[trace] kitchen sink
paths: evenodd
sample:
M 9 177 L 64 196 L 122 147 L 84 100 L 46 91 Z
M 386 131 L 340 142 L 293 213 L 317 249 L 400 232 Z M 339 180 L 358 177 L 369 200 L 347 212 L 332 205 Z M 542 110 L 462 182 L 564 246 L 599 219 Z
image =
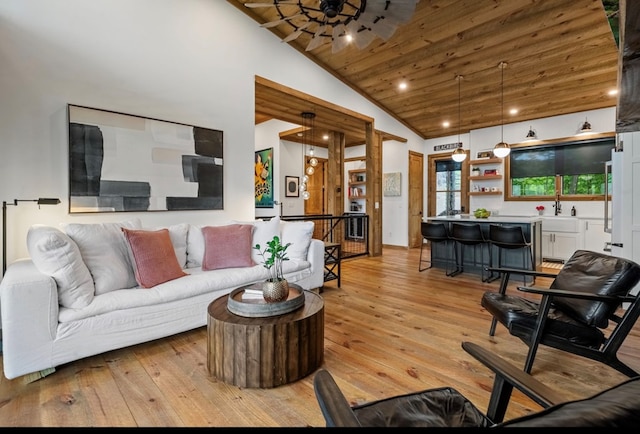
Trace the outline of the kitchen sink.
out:
M 579 230 L 578 225 L 579 221 L 576 217 L 566 216 L 542 216 L 542 231 L 565 232 L 578 232 Z

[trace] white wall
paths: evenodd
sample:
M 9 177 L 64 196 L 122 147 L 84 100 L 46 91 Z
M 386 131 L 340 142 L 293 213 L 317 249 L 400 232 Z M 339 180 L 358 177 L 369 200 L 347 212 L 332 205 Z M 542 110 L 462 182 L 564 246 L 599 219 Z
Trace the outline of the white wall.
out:
M 253 194 L 253 163 L 255 150 L 273 146 L 277 158 L 286 154 L 275 137 L 257 141 L 254 123 L 254 78 L 258 75 L 375 118 L 377 128 L 407 138 L 415 149 L 422 147 L 422 140 L 368 101 L 341 83 L 228 3 L 220 0 L 3 0 L 0 4 L 0 96 L 0 198 L 10 202 L 15 198 L 59 197 L 63 202 L 57 206 L 42 206 L 39 211 L 34 204 L 24 203 L 8 209 L 7 262 L 27 256 L 25 239 L 29 226 L 35 223 L 57 225 L 63 222 L 90 222 L 119 221 L 139 216 L 148 227 L 187 221 L 197 224 L 252 219 L 262 213 L 274 214 L 277 210 L 255 210 Z M 68 172 L 67 103 L 220 130 L 224 132 L 224 211 L 68 214 Z M 286 168 L 277 167 L 273 186 L 279 193 Z

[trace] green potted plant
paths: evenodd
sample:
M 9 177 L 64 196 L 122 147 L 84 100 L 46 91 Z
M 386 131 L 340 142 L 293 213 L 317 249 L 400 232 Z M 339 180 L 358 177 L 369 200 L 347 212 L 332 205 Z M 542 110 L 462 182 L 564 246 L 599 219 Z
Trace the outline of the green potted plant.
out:
M 263 250 L 261 244 L 256 244 L 254 247 L 263 259 L 263 265 L 269 272 L 269 278 L 263 283 L 263 296 L 267 302 L 276 302 L 286 300 L 288 296 L 289 290 L 288 283 L 284 277 L 283 268 L 283 262 L 289 260 L 286 254 L 287 249 L 292 243 L 283 244 L 278 236 L 274 236 L 272 240 L 267 243 Z

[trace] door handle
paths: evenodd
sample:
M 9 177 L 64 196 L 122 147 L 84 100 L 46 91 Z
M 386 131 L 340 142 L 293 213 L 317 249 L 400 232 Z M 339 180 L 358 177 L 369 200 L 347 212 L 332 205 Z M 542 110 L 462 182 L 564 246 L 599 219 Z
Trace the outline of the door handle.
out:
M 623 243 L 610 243 L 611 246 L 618 247 L 622 248 L 623 247 Z

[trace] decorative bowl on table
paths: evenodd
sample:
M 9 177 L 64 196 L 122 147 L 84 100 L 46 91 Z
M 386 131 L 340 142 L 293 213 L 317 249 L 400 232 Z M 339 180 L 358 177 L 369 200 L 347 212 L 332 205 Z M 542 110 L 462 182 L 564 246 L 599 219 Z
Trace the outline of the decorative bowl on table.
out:
M 479 208 L 474 211 L 474 216 L 477 218 L 488 218 L 491 214 L 492 213 L 488 210 L 483 208 Z

